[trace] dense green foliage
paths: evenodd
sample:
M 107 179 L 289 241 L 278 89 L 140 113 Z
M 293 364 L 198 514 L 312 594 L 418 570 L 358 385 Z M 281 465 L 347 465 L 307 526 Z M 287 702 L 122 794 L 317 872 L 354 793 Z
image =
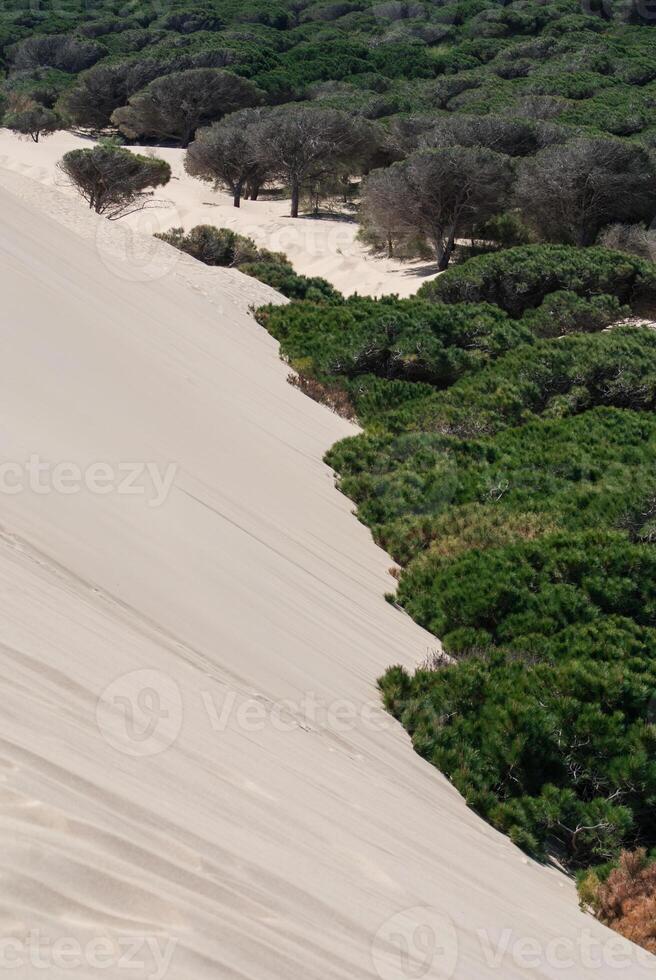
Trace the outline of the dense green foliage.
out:
M 352 378 L 361 375 L 373 375 L 390 380 L 423 381 L 442 388 L 488 360 L 508 351 L 518 344 L 532 340 L 531 333 L 490 304 L 462 305 L 455 308 L 414 299 L 404 300 L 388 297 L 380 301 L 354 297 L 328 307 L 312 304 L 298 304 L 288 311 L 273 308 L 266 316 L 266 327 L 282 343 L 285 356 L 301 371 L 324 380 L 336 375 Z
M 320 301 L 336 299 L 339 295 L 336 289 L 326 280 L 321 277 L 306 277 L 295 272 L 292 265 L 288 262 L 259 261 L 245 264 L 240 267 L 240 271 L 261 281 L 275 289 L 288 298 L 297 300 Z
M 379 681 L 385 704 L 411 733 L 415 749 L 445 772 L 473 807 L 533 855 L 555 854 L 573 868 L 614 860 L 622 847 L 656 844 L 656 731 L 650 711 L 656 683 L 656 420 L 656 332 L 633 325 L 604 329 L 631 311 L 621 304 L 653 301 L 654 266 L 621 253 L 550 246 L 528 246 L 474 259 L 438 278 L 419 299 L 353 299 L 261 310 L 260 319 L 281 342 L 282 353 L 302 375 L 345 388 L 366 431 L 333 447 L 326 458 L 376 538 L 403 567 L 394 600 L 442 640 L 447 655 L 413 674 L 394 666 Z
M 292 216 L 297 217 L 301 198 L 312 202 L 317 214 L 322 196 L 360 201 L 363 241 L 404 257 L 433 254 L 440 270 L 461 256 L 465 238 L 488 250 L 533 240 L 591 245 L 614 223 L 636 225 L 626 241 L 647 230 L 656 206 L 655 124 L 656 73 L 651 59 L 653 18 L 645 6 L 620 0 L 582 6 L 575 0 L 550 0 L 537 6 L 525 0 L 390 0 L 275 0 L 212 0 L 202 5 L 179 0 L 165 10 L 152 0 L 136 8 L 112 4 L 101 9 L 73 0 L 52 6 L 48 1 L 28 13 L 10 3 L 0 14 L 0 108 L 14 130 L 36 139 L 61 125 L 96 133 L 117 129 L 127 141 L 169 142 L 192 147 L 186 163 L 191 174 L 230 189 L 237 207 L 244 193 L 254 200 L 266 183 L 284 184 L 290 191 Z M 325 292 L 284 280 L 284 291 L 295 298 Z M 251 124 L 242 131 L 238 111 L 250 113 Z M 278 271 L 261 269 L 268 280 L 283 283 Z M 625 297 L 611 288 L 604 291 L 624 302 Z
M 166 8 L 148 0 L 136 7 L 111 2 L 101 8 L 75 0 L 54 4 L 47 1 L 34 8 L 8 3 L 0 15 L 0 67 L 10 74 L 9 86 L 27 91 L 50 109 L 62 93 L 77 93 L 62 103 L 74 108 L 86 86 L 85 72 L 93 88 L 94 73 L 113 71 L 114 85 L 103 87 L 103 106 L 95 104 L 95 126 L 107 125 L 110 115 L 155 78 L 183 70 L 226 67 L 252 81 L 271 103 L 308 98 L 377 119 L 408 112 L 481 113 L 517 108 L 529 119 L 552 118 L 587 131 L 653 141 L 655 128 L 650 119 L 656 83 L 648 6 L 616 0 L 582 6 L 575 0 L 554 0 L 538 5 L 519 0 L 502 5 L 494 0 L 447 0 L 439 5 L 425 0 L 386 3 L 375 0 L 329 3 L 324 0 L 211 0 L 201 6 L 181 0 Z
M 639 517 L 653 485 L 650 461 L 655 444 L 653 423 L 647 414 L 601 407 L 566 419 L 537 419 L 518 428 L 505 429 L 494 437 L 460 440 L 426 431 L 392 435 L 384 431 L 341 443 L 331 451 L 330 462 L 342 472 L 342 489 L 358 503 L 360 517 L 373 528 L 393 556 L 404 564 L 424 551 L 424 563 L 459 552 L 461 539 L 469 547 L 484 547 L 489 539 L 503 542 L 533 536 L 534 531 L 556 527 L 578 530 L 599 524 L 613 526 L 625 520 L 636 538 L 651 534 L 649 519 Z M 413 602 L 411 590 L 403 592 Z
M 641 839 L 653 841 L 656 768 L 653 760 L 656 736 L 648 708 L 656 680 L 656 630 L 638 625 L 630 618 L 600 613 L 596 620 L 563 628 L 555 638 L 544 637 L 539 653 L 502 647 L 481 651 L 439 671 L 419 669 L 412 678 L 399 667 L 390 669 L 380 682 L 386 705 L 410 730 L 416 749 L 449 775 L 468 801 L 523 848 L 539 855 L 547 848 L 578 867 L 604 861 L 617 853 L 620 844 Z M 590 575 L 605 573 L 607 565 L 620 575 L 642 571 L 640 561 L 648 549 L 622 557 L 627 548 L 624 540 L 596 540 L 590 536 L 574 538 L 564 559 L 584 566 L 590 548 L 602 551 L 598 562 L 591 562 Z M 543 549 L 553 575 L 561 571 L 551 553 L 558 545 Z M 589 595 L 565 582 L 582 603 Z
M 626 303 L 656 300 L 656 272 L 653 264 L 628 255 L 601 248 L 579 249 L 567 246 L 543 245 L 528 247 L 522 246 L 474 258 L 464 266 L 456 267 L 422 287 L 420 294 L 446 303 L 477 302 L 495 303 L 512 316 L 521 316 L 526 310 L 540 306 L 547 295 L 560 290 L 567 290 L 585 298 L 595 295 L 609 294 Z
M 21 136 L 29 136 L 36 144 L 40 138 L 51 134 L 61 127 L 61 121 L 55 112 L 28 99 L 19 107 L 15 107 L 4 115 L 3 122 L 5 126 Z
M 656 334 L 650 331 L 639 332 L 629 327 L 590 336 L 570 336 L 556 342 L 543 341 L 529 348 L 518 348 L 498 363 L 488 367 L 477 375 L 465 377 L 448 391 L 412 401 L 404 410 L 398 409 L 388 423 L 392 427 L 426 428 L 454 434 L 474 435 L 524 423 L 538 416 L 559 417 L 580 413 L 599 405 L 652 411 L 656 406 Z

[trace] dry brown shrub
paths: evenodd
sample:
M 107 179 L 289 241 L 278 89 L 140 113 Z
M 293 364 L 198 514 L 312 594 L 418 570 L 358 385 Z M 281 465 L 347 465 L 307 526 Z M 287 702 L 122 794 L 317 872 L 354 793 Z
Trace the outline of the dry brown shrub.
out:
M 594 904 L 598 918 L 611 928 L 652 953 L 656 953 L 656 862 L 648 863 L 645 848 L 633 852 L 623 851 L 620 857 L 619 866 L 612 871 L 605 882 L 598 884 Z
M 347 392 L 338 385 L 324 383 L 310 377 L 294 373 L 290 373 L 287 378 L 288 383 L 297 388 L 306 395 L 314 400 L 327 406 L 339 416 L 350 421 L 356 421 L 356 412 Z

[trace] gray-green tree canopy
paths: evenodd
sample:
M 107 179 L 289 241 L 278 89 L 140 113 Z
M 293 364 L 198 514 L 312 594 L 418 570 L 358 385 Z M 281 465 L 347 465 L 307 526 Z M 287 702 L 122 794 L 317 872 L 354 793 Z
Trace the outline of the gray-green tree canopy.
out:
M 272 174 L 289 184 L 291 194 L 291 217 L 298 217 L 301 189 L 310 182 L 316 181 L 348 164 L 358 165 L 359 161 L 368 151 L 368 129 L 362 120 L 357 121 L 347 113 L 337 110 L 295 104 L 270 110 L 255 131 L 257 156 L 269 166 Z
M 428 242 L 434 251 L 439 270 L 444 270 L 448 265 L 458 237 L 502 210 L 508 198 L 512 177 L 512 166 L 508 157 L 485 148 L 456 146 L 437 149 L 421 150 L 386 170 L 374 171 L 367 179 L 363 195 L 363 213 L 374 229 L 393 228 L 398 239 L 410 241 L 420 236 Z
M 544 240 L 585 246 L 593 244 L 604 225 L 619 222 L 629 224 L 644 221 L 651 222 L 656 211 L 656 170 L 649 152 L 642 146 L 622 140 L 598 138 L 577 138 L 565 144 L 546 147 L 534 157 L 521 162 L 515 195 L 526 219 Z
M 68 34 L 51 34 L 53 35 L 27 37 L 17 43 L 11 50 L 11 58 L 14 71 L 30 71 L 42 67 L 74 74 L 90 67 L 107 54 L 107 49 L 97 41 Z
M 146 207 L 155 187 L 166 185 L 171 177 L 170 165 L 161 159 L 135 154 L 121 147 L 100 144 L 90 149 L 80 149 L 67 152 L 57 166 L 75 187 L 93 210 L 113 220 Z
M 4 119 L 4 125 L 9 129 L 21 135 L 30 137 L 35 143 L 39 142 L 40 137 L 50 135 L 62 126 L 61 121 L 57 113 L 33 101 L 32 103 L 7 113 Z
M 262 109 L 244 109 L 230 115 L 206 128 L 200 129 L 186 151 L 184 165 L 190 175 L 219 187 L 227 188 L 233 196 L 234 206 L 239 208 L 244 191 L 256 196 L 259 190 L 271 176 L 271 165 L 258 147 L 257 128 L 264 118 Z
M 114 110 L 111 120 L 126 137 L 133 139 L 141 137 L 176 140 L 185 148 L 197 129 L 209 124 L 238 109 L 256 105 L 261 101 L 262 95 L 258 88 L 250 81 L 223 69 L 199 68 L 166 75 L 155 79 L 143 90 L 130 97 L 128 105 Z
M 125 105 L 130 95 L 142 89 L 162 73 L 161 65 L 152 58 L 130 62 L 122 62 L 115 64 L 98 64 L 79 76 L 75 85 L 65 91 L 60 98 L 57 108 L 66 119 L 74 125 L 97 131 L 108 127 L 113 110 Z

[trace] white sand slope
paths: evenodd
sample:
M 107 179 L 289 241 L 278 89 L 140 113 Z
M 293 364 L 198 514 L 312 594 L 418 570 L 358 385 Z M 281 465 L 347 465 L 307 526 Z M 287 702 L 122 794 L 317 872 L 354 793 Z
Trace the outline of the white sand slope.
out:
M 174 176 L 169 184 L 155 192 L 155 199 L 163 206 L 156 211 L 134 215 L 121 220 L 148 234 L 178 226 L 187 230 L 200 223 L 232 228 L 253 238 L 259 246 L 286 253 L 299 273 L 326 278 L 345 294 L 378 295 L 397 293 L 402 296 L 412 296 L 426 280 L 432 277 L 433 270 L 427 262 L 403 263 L 383 257 L 372 256 L 356 239 L 357 224 L 343 220 L 302 217 L 296 220 L 289 218 L 289 201 L 243 201 L 240 209 L 234 209 L 230 195 L 213 191 L 211 186 L 188 176 L 183 167 L 184 150 L 147 147 L 142 152 L 153 153 L 169 162 Z M 56 163 L 67 150 L 92 146 L 90 141 L 66 132 L 59 132 L 35 145 L 32 141 L 21 139 L 6 129 L 0 129 L 0 166 L 21 172 L 46 184 L 63 183 L 62 176 L 57 172 Z
M 325 448 L 354 429 L 289 386 L 274 343 L 245 313 L 249 302 L 262 300 L 261 286 L 235 273 L 167 264 L 168 246 L 142 260 L 138 243 L 46 188 L 2 170 L 0 174 L 1 417 L 0 516 L 0 960 L 22 978 L 169 978 L 173 980 L 391 980 L 555 977 L 571 980 L 653 976 L 654 961 L 577 911 L 573 886 L 559 874 L 537 866 L 474 815 L 439 773 L 413 753 L 407 735 L 379 708 L 374 680 L 391 662 L 413 665 L 435 641 L 384 600 L 389 562 L 352 515 L 321 458 Z M 138 494 L 118 485 L 115 474 L 146 463 L 152 467 Z M 23 463 L 36 455 L 43 468 L 30 482 Z M 174 471 L 168 495 L 151 477 Z

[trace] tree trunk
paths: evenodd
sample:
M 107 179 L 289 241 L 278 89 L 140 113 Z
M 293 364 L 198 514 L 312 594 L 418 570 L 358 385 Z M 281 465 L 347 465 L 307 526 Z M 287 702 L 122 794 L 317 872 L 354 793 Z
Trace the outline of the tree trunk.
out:
M 243 187 L 242 183 L 239 183 L 234 186 L 233 193 L 233 203 L 235 208 L 240 208 Z
M 434 240 L 435 249 L 438 262 L 437 264 L 438 270 L 441 272 L 446 270 L 449 264 L 455 245 L 455 229 L 452 229 L 445 240 L 442 236 L 437 236 Z
M 597 235 L 596 229 L 591 228 L 588 224 L 582 226 L 579 237 L 579 245 L 582 247 L 589 247 L 595 243 Z
M 293 179 L 291 185 L 291 218 L 298 218 L 300 197 L 300 188 L 298 180 Z
M 388 250 L 388 258 L 393 258 L 394 254 L 394 247 L 393 242 L 391 237 L 389 237 L 387 242 Z

